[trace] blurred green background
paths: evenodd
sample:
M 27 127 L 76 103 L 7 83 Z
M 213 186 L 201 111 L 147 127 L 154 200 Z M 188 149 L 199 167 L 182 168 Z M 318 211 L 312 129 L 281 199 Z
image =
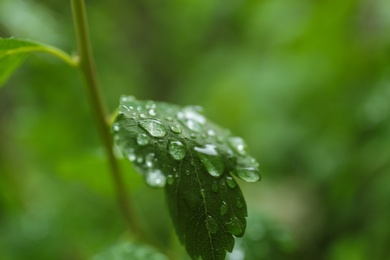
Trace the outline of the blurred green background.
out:
M 138 98 L 172 102 L 182 105 L 195 104 L 204 106 L 207 117 L 246 139 L 250 152 L 259 160 L 263 179 L 260 183 L 250 184 L 240 183 L 247 200 L 249 211 L 247 235 L 237 241 L 237 248 L 229 259 L 326 259 L 333 260 L 390 259 L 390 104 L 390 0 L 330 0 L 326 1 L 240 0 L 124 0 L 108 1 L 96 0 L 87 2 L 94 51 L 103 91 L 111 111 L 115 109 L 121 94 L 134 95 Z M 86 259 L 127 236 L 123 220 L 117 207 L 103 152 L 80 75 L 57 59 L 43 55 L 32 55 L 0 91 L 0 259 Z M 0 0 L 0 36 L 26 38 L 49 43 L 74 53 L 75 42 L 69 1 L 45 0 Z M 153 245 L 173 259 L 185 259 L 185 254 L 175 237 L 162 196 L 163 191 L 147 188 L 124 160 L 128 187 L 143 227 Z

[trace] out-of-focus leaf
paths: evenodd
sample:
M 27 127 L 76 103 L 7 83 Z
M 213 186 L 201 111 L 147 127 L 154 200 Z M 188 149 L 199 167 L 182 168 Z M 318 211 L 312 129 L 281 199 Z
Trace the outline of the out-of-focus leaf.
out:
M 128 259 L 137 260 L 146 260 L 144 259 L 153 260 L 168 260 L 167 257 L 150 246 L 139 243 L 133 242 L 126 242 L 120 244 L 114 245 L 110 247 L 106 250 L 93 257 L 93 260 L 130 260 Z
M 11 38 L 0 38 L 0 86 L 4 83 L 21 64 L 28 55 L 33 52 L 44 52 L 49 53 L 61 59 L 67 63 L 72 66 L 76 66 L 78 64 L 74 59 L 64 52 L 54 47 L 40 43 L 31 41 Z
M 153 187 L 165 187 L 166 194 L 171 216 L 179 238 L 186 248 L 190 256 L 195 259 L 225 259 L 226 251 L 231 252 L 234 246 L 234 236 L 241 237 L 245 233 L 247 212 L 246 204 L 240 189 L 232 176 L 232 174 L 248 182 L 254 182 L 260 179 L 257 162 L 254 158 L 247 154 L 246 145 L 240 137 L 231 136 L 230 132 L 207 120 L 202 114 L 202 108 L 195 106 L 181 107 L 166 103 L 147 101 L 139 101 L 132 97 L 122 97 L 118 115 L 113 125 L 114 139 L 124 154 L 133 164 L 136 170 L 143 175 L 147 184 Z

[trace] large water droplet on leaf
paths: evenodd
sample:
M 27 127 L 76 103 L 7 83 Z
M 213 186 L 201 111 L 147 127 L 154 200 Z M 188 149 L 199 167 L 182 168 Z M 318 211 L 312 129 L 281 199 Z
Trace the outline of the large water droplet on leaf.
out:
M 194 149 L 197 153 L 201 161 L 206 168 L 210 175 L 215 176 L 213 177 L 218 177 L 222 174 L 224 169 L 224 165 L 222 159 L 218 153 L 215 145 L 207 144 L 206 143 L 205 147 L 195 147 Z
M 139 123 L 143 129 L 144 129 L 152 136 L 157 138 L 161 138 L 165 136 L 167 133 L 166 129 L 162 123 L 160 121 L 151 119 L 146 119 L 148 120 L 143 120 L 139 122 Z
M 162 173 L 161 171 L 157 169 L 152 169 L 154 170 L 149 171 L 146 176 L 146 183 L 151 186 L 154 187 L 164 187 L 166 182 L 166 178 Z
M 237 169 L 237 175 L 242 179 L 248 182 L 255 182 L 259 180 L 260 180 L 260 175 L 257 169 L 249 167 L 250 168 L 241 168 Z
M 206 220 L 206 227 L 208 231 L 212 234 L 218 233 L 217 232 L 219 228 L 218 224 L 215 218 L 209 215 Z
M 179 141 L 172 141 L 169 143 L 168 150 L 170 155 L 176 160 L 181 160 L 185 157 L 186 153 L 186 151 L 184 145 Z

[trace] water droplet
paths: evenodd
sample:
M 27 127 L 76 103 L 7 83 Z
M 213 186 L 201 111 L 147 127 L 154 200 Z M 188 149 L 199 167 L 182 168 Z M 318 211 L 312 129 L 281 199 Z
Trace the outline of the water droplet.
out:
M 206 123 L 206 118 L 202 115 L 197 112 L 203 110 L 196 106 L 189 106 L 184 108 L 183 107 L 182 111 L 178 112 L 177 116 L 182 123 L 187 126 L 190 130 L 194 131 L 199 132 L 203 129 L 203 127 Z
M 236 181 L 231 177 L 229 176 L 226 177 L 226 182 L 229 187 L 231 188 L 235 188 L 237 185 Z
M 113 130 L 117 132 L 118 130 L 119 132 L 120 128 L 118 124 L 116 122 L 113 126 Z
M 186 174 L 187 176 L 190 175 L 190 171 L 188 170 L 186 170 Z
M 192 133 L 191 135 L 190 133 L 190 136 L 192 139 L 196 139 L 196 135 Z
M 167 182 L 170 186 L 171 185 L 174 183 L 174 176 L 172 175 L 168 175 L 167 178 Z
M 145 134 L 138 134 L 137 137 L 137 143 L 142 146 L 144 146 L 148 144 L 149 142 L 149 137 Z
M 206 223 L 206 227 L 210 234 L 216 234 L 219 228 L 218 223 L 215 218 L 209 215 L 208 217 L 207 215 Z
M 250 168 L 243 168 L 237 169 L 237 175 L 242 179 L 248 182 L 255 182 L 259 180 L 260 180 L 260 175 L 257 169 L 249 167 Z
M 166 182 L 166 178 L 162 173 L 160 170 L 156 169 L 153 170 L 147 173 L 146 178 L 146 180 L 147 184 L 153 187 L 164 187 Z
M 174 121 L 173 120 L 173 118 L 171 117 L 165 117 L 166 120 L 170 122 Z
M 164 137 L 167 133 L 166 129 L 162 123 L 157 120 L 149 119 L 148 120 L 144 120 L 139 122 L 139 123 L 143 129 L 144 128 L 151 136 L 155 137 L 160 138 Z
M 120 102 L 126 102 L 135 101 L 136 100 L 134 96 L 122 96 L 120 100 Z
M 169 154 L 176 160 L 181 160 L 185 157 L 186 153 L 186 151 L 184 145 L 179 141 L 172 141 L 169 143 L 168 150 Z
M 177 134 L 178 134 L 182 133 L 182 129 L 180 125 L 178 124 L 173 124 L 175 125 L 171 125 L 170 128 L 172 131 L 173 132 Z
M 225 204 L 224 204 L 221 206 L 220 213 L 223 217 L 228 211 L 228 206 Z
M 241 155 L 245 155 L 246 153 L 246 145 L 244 141 L 241 137 L 229 137 L 228 140 L 229 145 L 234 149 L 234 151 Z
M 156 113 L 154 109 L 150 109 L 148 112 L 149 115 L 152 116 L 156 116 Z
M 245 223 L 242 223 L 237 217 L 233 217 L 230 221 L 225 224 L 227 228 L 228 231 L 232 234 L 236 236 L 237 236 L 241 237 L 244 233 L 245 229 Z
M 152 101 L 148 101 L 145 106 L 146 109 L 154 109 L 156 106 L 156 104 Z
M 140 118 L 146 118 L 145 114 L 141 113 L 140 116 Z
M 210 136 L 215 136 L 216 133 L 215 132 L 213 129 L 209 129 L 207 132 L 207 135 Z
M 136 159 L 136 157 L 134 153 L 129 153 L 128 155 L 128 159 L 132 162 L 134 162 Z
M 145 158 L 145 163 L 147 167 L 151 168 L 153 165 L 154 155 L 155 157 L 154 153 L 152 153 L 148 154 Z
M 218 184 L 216 181 L 214 181 L 211 187 L 211 190 L 215 193 L 217 193 L 219 189 Z
M 140 111 L 142 110 L 142 107 L 141 106 L 137 106 L 137 110 Z
M 134 154 L 134 150 L 135 149 L 131 148 L 126 151 L 127 155 L 127 158 L 132 162 L 136 160 L 136 155 Z
M 143 162 L 143 158 L 142 157 L 138 157 L 137 159 L 137 163 L 141 164 Z
M 223 173 L 224 167 L 222 160 L 217 151 L 215 146 L 210 144 L 208 144 L 204 147 L 195 147 L 194 149 L 197 153 L 201 161 L 206 168 L 210 175 L 215 176 L 213 177 L 218 177 Z
M 129 109 L 132 110 L 135 108 L 133 106 L 129 106 Z

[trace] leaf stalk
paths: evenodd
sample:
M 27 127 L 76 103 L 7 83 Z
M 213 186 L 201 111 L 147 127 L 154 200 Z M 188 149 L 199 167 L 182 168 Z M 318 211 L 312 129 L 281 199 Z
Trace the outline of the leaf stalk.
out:
M 84 0 L 71 0 L 71 4 L 78 49 L 79 61 L 79 67 L 84 78 L 93 111 L 94 112 L 100 134 L 101 140 L 104 146 L 110 167 L 112 177 L 117 194 L 118 202 L 129 229 L 136 235 L 138 234 L 138 230 L 127 192 L 125 187 L 120 168 L 113 152 L 113 143 L 108 125 L 106 119 L 109 115 L 105 102 L 101 93 L 101 89 L 98 83 L 96 70 L 89 38 L 89 34 L 85 4 Z

